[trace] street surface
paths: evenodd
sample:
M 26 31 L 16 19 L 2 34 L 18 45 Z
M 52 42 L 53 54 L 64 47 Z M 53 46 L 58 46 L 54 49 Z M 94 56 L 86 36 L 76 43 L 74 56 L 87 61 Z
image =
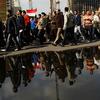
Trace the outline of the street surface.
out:
M 37 45 L 32 45 L 23 47 L 22 50 L 18 51 L 4 52 L 0 52 L 0 57 L 14 56 L 27 53 L 38 52 L 44 52 L 57 51 L 57 52 L 69 50 L 81 48 L 83 48 L 95 46 L 99 46 L 100 45 L 100 41 L 95 41 L 97 42 L 87 43 L 83 43 L 71 46 L 72 45 L 65 45 L 64 47 L 58 46 L 60 45 L 56 46 L 51 45 L 53 44 L 49 44 L 39 45 L 41 46 Z

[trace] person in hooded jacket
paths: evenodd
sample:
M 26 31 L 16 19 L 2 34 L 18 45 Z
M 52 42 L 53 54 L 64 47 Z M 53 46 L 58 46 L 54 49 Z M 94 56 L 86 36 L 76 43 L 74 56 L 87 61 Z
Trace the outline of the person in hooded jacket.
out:
M 12 40 L 13 40 L 17 48 L 14 50 L 20 50 L 21 48 L 19 43 L 17 39 L 18 34 L 18 30 L 17 26 L 16 17 L 13 15 L 11 10 L 8 10 L 8 18 L 6 24 L 6 31 L 8 35 L 7 36 L 6 49 L 7 52 L 10 48 L 10 44 L 11 46 Z

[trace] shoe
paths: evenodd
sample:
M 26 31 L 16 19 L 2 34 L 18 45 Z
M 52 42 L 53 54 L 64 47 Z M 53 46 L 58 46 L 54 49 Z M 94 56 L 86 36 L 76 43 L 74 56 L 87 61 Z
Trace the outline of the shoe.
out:
M 18 92 L 18 88 L 14 87 L 13 86 L 13 91 L 14 93 Z
M 18 51 L 17 47 L 14 51 Z
M 59 45 L 62 47 L 64 47 L 64 44 L 60 43 Z
M 7 50 L 5 49 L 1 49 L 0 51 L 5 52 Z
M 57 44 L 56 43 L 52 43 L 53 46 L 57 46 Z
M 50 39 L 47 39 L 47 42 L 50 42 Z
M 18 49 L 17 47 L 14 51 L 18 51 L 22 49 L 20 48 Z
M 77 43 L 71 43 L 71 46 L 73 46 L 77 45 Z
M 85 40 L 85 43 L 90 43 L 90 41 L 89 40 Z

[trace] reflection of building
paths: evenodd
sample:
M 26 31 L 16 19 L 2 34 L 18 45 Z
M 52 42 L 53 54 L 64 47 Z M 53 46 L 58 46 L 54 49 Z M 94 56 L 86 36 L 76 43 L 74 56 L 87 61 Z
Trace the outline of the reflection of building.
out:
M 68 0 L 71 2 L 70 6 L 71 6 L 73 10 L 81 10 L 79 11 L 84 10 L 96 10 L 99 6 L 100 8 L 100 0 Z
M 6 16 L 6 0 L 0 0 L 0 18 L 3 20 L 5 20 Z

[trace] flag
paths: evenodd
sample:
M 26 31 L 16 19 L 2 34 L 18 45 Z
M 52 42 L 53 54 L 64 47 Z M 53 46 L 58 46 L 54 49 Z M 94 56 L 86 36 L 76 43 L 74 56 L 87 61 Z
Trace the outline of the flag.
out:
M 29 16 L 34 16 L 37 12 L 37 8 L 33 9 L 30 9 L 26 10 L 26 11 Z

